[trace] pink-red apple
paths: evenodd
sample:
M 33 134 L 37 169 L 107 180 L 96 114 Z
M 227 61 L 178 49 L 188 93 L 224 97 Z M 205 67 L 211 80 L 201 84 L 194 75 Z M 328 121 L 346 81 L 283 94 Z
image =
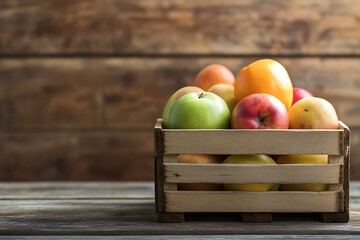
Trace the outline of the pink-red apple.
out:
M 307 90 L 303 88 L 295 87 L 293 89 L 293 98 L 292 105 L 293 105 L 298 101 L 301 99 L 308 97 L 313 97 L 313 94 L 311 93 Z
M 289 112 L 289 128 L 296 129 L 338 129 L 338 119 L 336 111 L 332 104 L 326 100 L 321 98 L 315 97 L 308 97 L 300 100 L 292 106 Z
M 232 128 L 245 129 L 287 129 L 289 124 L 288 112 L 284 104 L 279 100 L 275 97 L 271 95 L 263 93 L 257 93 L 248 96 L 242 99 L 235 107 L 232 113 L 231 126 Z
M 234 86 L 229 84 L 216 84 L 214 85 L 208 89 L 208 92 L 210 92 L 214 93 L 222 98 L 227 104 L 229 108 L 229 109 L 231 113 L 238 101 L 237 100 L 235 97 L 234 88 Z
M 229 84 L 233 85 L 235 78 L 233 74 L 228 68 L 223 65 L 219 64 L 213 64 L 206 67 L 202 70 L 199 72 L 194 81 L 194 85 L 201 88 L 206 91 L 213 85 L 222 83 Z
M 202 89 L 194 86 L 187 86 L 182 88 L 181 88 L 171 95 L 171 96 L 168 100 L 163 110 L 162 117 L 163 123 L 162 121 L 163 128 L 169 128 L 169 119 L 170 111 L 174 103 L 182 96 L 188 93 L 204 92 Z
M 177 156 L 177 162 L 180 163 L 186 163 L 203 164 L 222 163 L 223 159 L 221 156 L 217 155 L 195 154 L 181 154 Z M 222 184 L 202 183 L 179 183 L 178 185 L 178 189 L 181 190 L 202 191 L 212 191 L 221 190 L 223 189 Z

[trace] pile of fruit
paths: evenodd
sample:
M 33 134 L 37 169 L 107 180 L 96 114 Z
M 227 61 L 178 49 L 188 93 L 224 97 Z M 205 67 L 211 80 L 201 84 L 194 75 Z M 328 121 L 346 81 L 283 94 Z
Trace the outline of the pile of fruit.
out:
M 182 129 L 289 129 L 338 129 L 338 118 L 334 107 L 327 100 L 313 96 L 310 92 L 302 88 L 293 87 L 292 83 L 287 71 L 279 62 L 269 59 L 260 59 L 241 69 L 235 78 L 232 72 L 225 66 L 218 64 L 209 65 L 198 73 L 194 81 L 194 85 L 181 88 L 172 95 L 167 102 L 163 111 L 163 128 Z M 328 158 L 324 155 L 282 155 L 278 156 L 256 155 L 234 155 L 226 157 L 209 155 L 187 155 L 183 154 L 178 156 L 178 162 L 187 163 L 213 163 L 236 164 L 327 164 Z M 179 184 L 179 189 L 190 190 L 219 190 L 225 188 L 225 190 L 261 191 L 276 190 L 289 190 L 322 191 L 327 189 L 327 185 L 321 184 L 289 184 L 285 185 L 271 184 L 227 184 L 223 186 L 218 184 L 202 184 Z

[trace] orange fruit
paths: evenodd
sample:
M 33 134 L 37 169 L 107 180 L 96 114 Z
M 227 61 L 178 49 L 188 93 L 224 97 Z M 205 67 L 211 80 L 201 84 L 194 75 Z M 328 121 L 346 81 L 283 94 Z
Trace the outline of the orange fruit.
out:
M 262 59 L 256 61 L 241 69 L 236 77 L 234 85 L 235 89 L 235 95 L 238 101 L 242 100 L 244 98 L 249 95 L 256 93 L 266 93 L 274 96 L 278 98 L 286 107 L 288 112 L 292 104 L 293 94 L 293 88 L 291 80 L 285 68 L 278 62 L 274 60 L 268 59 Z

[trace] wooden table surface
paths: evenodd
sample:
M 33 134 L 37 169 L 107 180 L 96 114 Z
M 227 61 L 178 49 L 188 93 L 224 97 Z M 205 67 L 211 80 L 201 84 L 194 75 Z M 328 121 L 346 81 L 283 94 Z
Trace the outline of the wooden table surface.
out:
M 301 239 L 305 238 L 328 239 L 354 239 L 360 236 L 360 182 L 351 182 L 351 218 L 349 223 L 343 224 L 327 224 L 320 222 L 316 215 L 309 215 L 299 214 L 289 221 L 283 220 L 289 216 L 280 214 L 275 216 L 275 222 L 263 224 L 245 223 L 239 221 L 237 214 L 210 214 L 190 215 L 185 223 L 157 223 L 154 207 L 154 188 L 152 182 L 122 182 L 118 183 L 102 182 L 38 182 L 36 183 L 0 183 L 0 235 L 8 235 L 5 239 L 49 239 L 49 235 L 54 239 L 172 239 L 229 239 L 242 237 L 248 239 L 261 239 L 265 237 L 269 239 Z

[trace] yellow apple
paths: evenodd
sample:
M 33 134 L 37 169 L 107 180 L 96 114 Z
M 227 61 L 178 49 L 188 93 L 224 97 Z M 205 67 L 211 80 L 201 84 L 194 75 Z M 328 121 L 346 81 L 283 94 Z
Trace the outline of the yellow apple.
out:
M 276 162 L 270 157 L 266 155 L 232 155 L 225 159 L 223 163 L 226 164 L 276 164 Z M 241 184 L 236 183 L 232 184 L 224 184 L 224 188 L 225 190 L 234 191 L 263 191 L 276 190 L 277 187 L 276 184 Z
M 214 93 L 222 98 L 227 104 L 229 108 L 230 112 L 232 112 L 234 108 L 238 101 L 237 100 L 235 97 L 234 88 L 234 86 L 230 84 L 216 84 L 214 85 L 208 89 L 208 92 L 210 92 Z
M 177 156 L 177 162 L 180 163 L 208 164 L 213 163 L 222 163 L 223 159 L 221 156 L 216 155 L 194 154 L 181 154 Z M 178 188 L 179 190 L 200 191 L 214 191 L 221 190 L 223 189 L 222 184 L 202 183 L 180 183 L 178 184 Z
M 326 155 L 280 155 L 276 160 L 278 164 L 328 164 L 328 156 Z M 280 190 L 287 191 L 326 191 L 327 189 L 327 185 L 325 184 L 318 184 L 314 183 L 316 184 L 284 184 L 280 185 Z
M 290 108 L 289 115 L 289 128 L 296 129 L 338 129 L 338 119 L 336 111 L 331 103 L 324 99 L 316 97 L 308 97 L 301 99 L 297 102 Z

